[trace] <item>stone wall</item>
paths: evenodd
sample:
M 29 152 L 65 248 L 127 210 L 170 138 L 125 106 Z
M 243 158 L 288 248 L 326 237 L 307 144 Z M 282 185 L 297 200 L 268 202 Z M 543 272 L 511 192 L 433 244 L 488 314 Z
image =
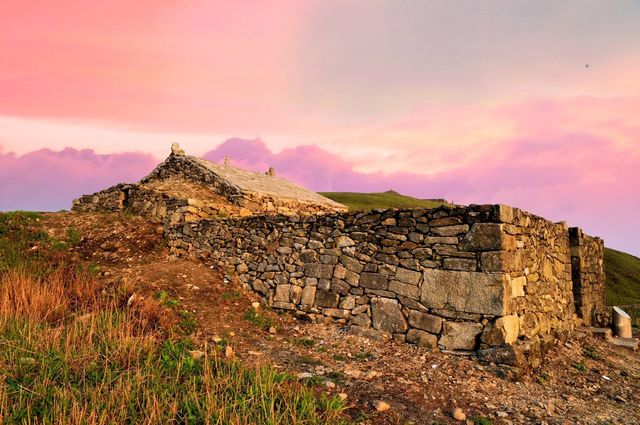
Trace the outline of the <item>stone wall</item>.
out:
M 171 226 L 181 223 L 208 218 L 208 219 L 231 215 L 230 210 L 239 215 L 241 209 L 235 209 L 224 206 L 217 202 L 209 202 L 194 198 L 179 197 L 153 190 L 147 189 L 139 185 L 119 184 L 103 191 L 90 195 L 86 195 L 74 201 L 72 210 L 80 212 L 115 211 L 124 211 L 143 216 L 153 222 L 162 224 L 166 226 Z
M 534 341 L 564 336 L 574 325 L 574 312 L 568 230 L 564 223 L 555 224 L 534 215 L 502 205 L 474 205 L 467 207 L 443 207 L 431 210 L 376 210 L 365 213 L 345 213 L 315 216 L 261 216 L 197 221 L 170 227 L 166 231 L 172 253 L 224 264 L 246 285 L 263 296 L 267 303 L 276 308 L 290 310 L 317 320 L 333 320 L 349 325 L 352 332 L 378 337 L 388 337 L 428 347 L 467 352 L 479 350 L 487 359 L 507 363 L 513 361 L 513 353 L 496 352 L 496 348 L 512 345 L 520 340 Z
M 577 315 L 583 320 L 586 325 L 602 324 L 605 311 L 605 299 L 604 294 L 605 278 L 603 257 L 604 253 L 604 244 L 601 239 L 585 235 L 580 228 L 569 228 L 573 287 Z

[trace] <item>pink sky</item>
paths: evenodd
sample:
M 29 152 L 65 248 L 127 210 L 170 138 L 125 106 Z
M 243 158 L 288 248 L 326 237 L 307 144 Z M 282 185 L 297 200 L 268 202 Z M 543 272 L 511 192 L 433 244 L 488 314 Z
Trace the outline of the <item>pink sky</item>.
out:
M 640 173 L 640 2 L 565 1 L 509 2 L 392 1 L 328 0 L 216 2 L 212 1 L 58 2 L 54 5 L 30 0 L 4 0 L 0 5 L 0 209 L 56 209 L 68 207 L 72 198 L 120 181 L 133 181 L 148 172 L 176 140 L 189 152 L 215 159 L 228 152 L 237 164 L 260 170 L 274 164 L 279 173 L 317 190 L 375 191 L 393 189 L 416 196 L 448 198 L 457 202 L 498 202 L 516 205 L 556 220 L 566 220 L 604 238 L 607 244 L 640 255 L 640 202 L 637 195 Z

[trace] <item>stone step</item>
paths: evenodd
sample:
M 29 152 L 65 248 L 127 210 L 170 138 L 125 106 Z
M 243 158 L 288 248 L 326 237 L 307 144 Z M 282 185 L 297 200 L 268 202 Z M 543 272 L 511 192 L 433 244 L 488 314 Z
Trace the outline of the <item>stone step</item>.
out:
M 612 337 L 612 331 L 610 328 L 588 327 L 577 327 L 576 331 L 584 333 L 592 337 L 599 338 L 609 341 Z
M 639 339 L 637 338 L 629 338 L 613 337 L 608 341 L 614 345 L 626 348 L 633 350 L 637 350 L 639 346 Z

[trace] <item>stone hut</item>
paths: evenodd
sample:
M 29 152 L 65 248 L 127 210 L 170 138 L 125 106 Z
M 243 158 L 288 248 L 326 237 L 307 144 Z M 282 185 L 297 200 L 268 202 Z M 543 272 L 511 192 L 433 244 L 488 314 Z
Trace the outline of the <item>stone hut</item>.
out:
M 391 209 L 349 213 L 344 206 L 278 177 L 273 169 L 261 174 L 188 156 L 175 144 L 169 157 L 138 184 L 121 184 L 73 202 L 75 211 L 129 210 L 161 223 L 172 255 L 191 257 L 223 267 L 268 305 L 312 320 L 333 321 L 345 325 L 351 332 L 374 338 L 385 338 L 458 353 L 473 354 L 491 363 L 539 365 L 541 350 L 555 339 L 564 339 L 578 324 L 597 325 L 604 312 L 603 242 L 563 223 L 555 223 L 521 210 L 503 205 L 446 205 L 433 209 Z
M 125 210 L 145 216 L 158 223 L 175 224 L 207 218 L 219 218 L 233 216 L 248 216 L 256 214 L 268 214 L 299 215 L 325 213 L 346 211 L 346 207 L 285 179 L 276 176 L 273 167 L 264 173 L 258 173 L 231 166 L 227 158 L 222 164 L 187 155 L 174 143 L 170 156 L 139 182 L 135 184 L 122 183 L 91 195 L 85 195 L 73 202 L 73 211 L 90 211 L 105 210 L 110 211 Z

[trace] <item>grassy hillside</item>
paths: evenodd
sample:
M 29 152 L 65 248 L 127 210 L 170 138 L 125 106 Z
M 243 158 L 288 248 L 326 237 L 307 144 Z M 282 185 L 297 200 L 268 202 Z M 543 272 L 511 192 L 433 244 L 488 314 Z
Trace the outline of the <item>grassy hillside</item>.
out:
M 605 269 L 607 277 L 606 286 L 606 299 L 608 305 L 624 305 L 640 303 L 640 258 L 613 249 L 605 248 Z M 399 194 L 393 191 L 378 193 L 328 192 L 320 194 L 348 206 L 351 210 L 368 210 L 376 208 L 409 208 L 413 207 L 432 208 L 442 205 L 443 202 L 432 200 L 424 200 Z
M 434 200 L 420 199 L 403 195 L 391 190 L 386 192 L 374 193 L 338 192 L 321 192 L 320 194 L 335 201 L 346 205 L 350 210 L 361 211 L 369 210 L 377 208 L 434 208 L 447 203 L 442 200 Z
M 640 303 L 640 258 L 631 255 L 626 253 L 607 248 L 605 250 L 605 270 L 607 278 L 606 285 L 606 296 L 607 304 L 612 305 L 618 305 L 635 304 Z

